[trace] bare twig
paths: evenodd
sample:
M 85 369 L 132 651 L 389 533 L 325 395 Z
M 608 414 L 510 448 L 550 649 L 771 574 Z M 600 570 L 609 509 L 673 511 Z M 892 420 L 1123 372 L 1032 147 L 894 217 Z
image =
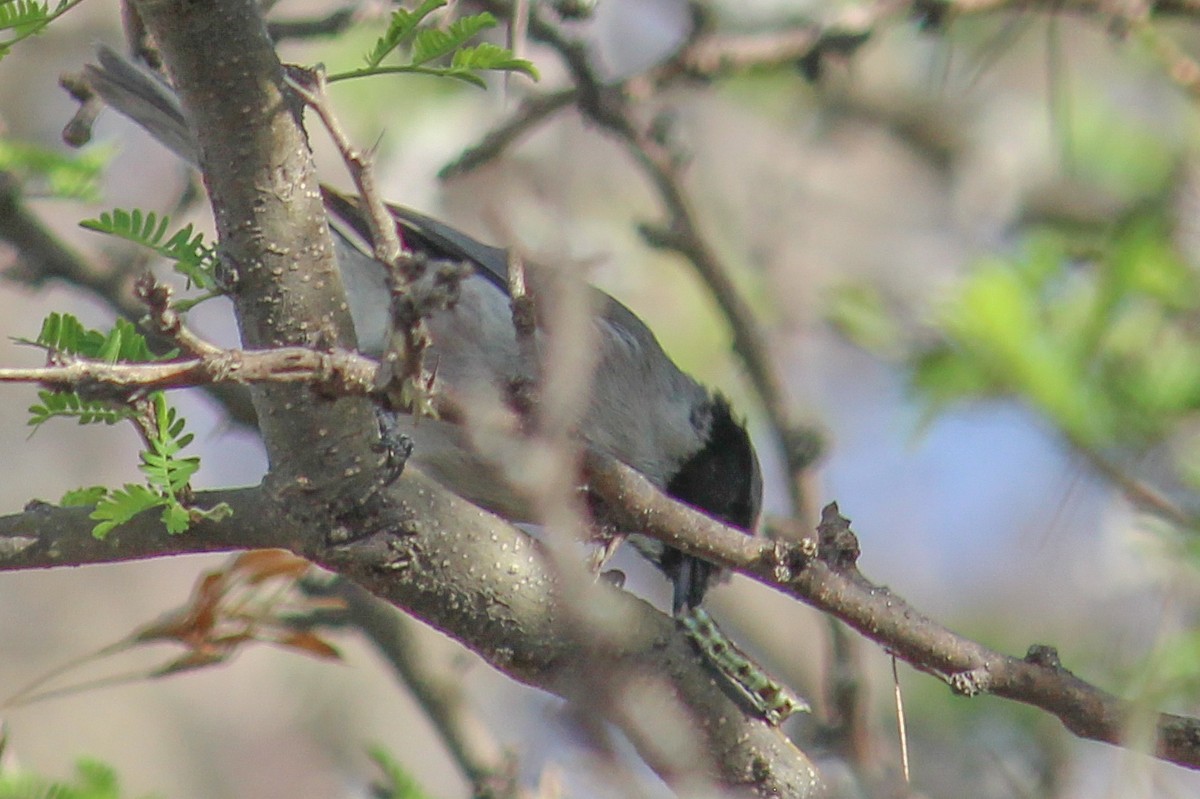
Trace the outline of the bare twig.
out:
M 309 384 L 340 396 L 366 396 L 373 393 L 378 363 L 354 352 L 335 350 L 326 352 L 300 347 L 282 347 L 271 350 L 217 350 L 203 356 L 171 361 L 144 363 L 111 363 L 96 361 L 77 360 L 59 365 L 28 368 L 0 368 L 0 383 L 36 383 L 56 390 L 83 391 L 93 396 L 106 392 L 119 396 L 148 391 L 190 387 L 220 383 L 238 383 Z
M 304 70 L 294 67 L 289 70 L 288 81 L 290 86 L 305 103 L 316 112 L 336 145 L 365 204 L 365 216 L 371 231 L 371 242 L 376 260 L 389 269 L 397 269 L 404 251 L 394 221 L 376 186 L 371 158 L 354 146 L 342 127 L 328 99 L 324 70 Z
M 222 349 L 205 341 L 185 326 L 181 315 L 171 306 L 172 288 L 156 280 L 152 273 L 146 273 L 136 281 L 134 288 L 135 295 L 145 303 L 149 311 L 149 323 L 157 332 L 175 342 L 183 351 L 199 358 L 212 357 L 220 354 Z
M 554 48 L 566 63 L 575 85 L 575 102 L 582 113 L 619 140 L 655 188 L 668 218 L 664 225 L 642 225 L 642 232 L 650 244 L 683 254 L 709 288 L 733 332 L 735 348 L 745 365 L 784 451 L 791 479 L 789 485 L 793 505 L 803 519 L 805 494 L 802 484 L 802 474 L 820 454 L 819 435 L 810 427 L 795 423 L 791 406 L 773 361 L 769 345 L 755 314 L 741 296 L 727 266 L 712 252 L 678 177 L 678 159 L 652 134 L 641 129 L 626 101 L 623 87 L 604 84 L 590 64 L 585 46 L 573 40 L 531 9 L 529 17 L 529 34 Z M 512 13 L 510 4 L 501 0 L 491 0 L 485 4 L 500 14 Z
M 712 685 L 712 677 L 687 640 L 667 617 L 628 595 L 598 584 L 620 633 L 608 647 L 579 648 L 553 572 L 542 547 L 525 534 L 447 493 L 412 469 L 385 490 L 394 495 L 383 519 L 370 519 L 373 534 L 336 545 L 329 544 L 328 519 L 300 506 L 311 498 L 312 490 L 284 491 L 264 487 L 197 494 L 197 502 L 226 502 L 234 509 L 232 518 L 223 522 L 202 521 L 180 535 L 168 535 L 154 514 L 143 514 L 111 532 L 104 542 L 93 538 L 87 508 L 60 508 L 38 503 L 23 513 L 0 517 L 0 571 L 128 560 L 189 552 L 285 547 L 345 576 L 465 643 L 506 675 L 587 705 L 626 729 L 645 758 L 671 785 L 695 785 L 697 777 L 711 777 L 756 796 L 819 796 L 817 776 L 808 760 L 777 730 L 744 711 Z M 675 698 L 686 707 L 686 737 L 678 743 L 706 755 L 688 771 L 677 771 L 679 751 L 669 751 L 641 722 L 650 714 L 658 722 L 671 704 L 662 697 Z M 602 697 L 619 697 L 619 701 L 591 701 Z

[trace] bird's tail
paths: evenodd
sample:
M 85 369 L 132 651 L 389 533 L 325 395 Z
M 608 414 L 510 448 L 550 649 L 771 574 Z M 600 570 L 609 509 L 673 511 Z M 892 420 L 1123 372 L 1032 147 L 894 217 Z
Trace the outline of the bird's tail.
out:
M 108 105 L 142 127 L 161 143 L 188 163 L 196 166 L 199 161 L 197 144 L 184 115 L 181 105 L 173 89 L 156 74 L 128 59 L 107 46 L 101 45 L 98 50 L 99 64 L 87 64 L 84 69 L 84 78 L 91 89 Z

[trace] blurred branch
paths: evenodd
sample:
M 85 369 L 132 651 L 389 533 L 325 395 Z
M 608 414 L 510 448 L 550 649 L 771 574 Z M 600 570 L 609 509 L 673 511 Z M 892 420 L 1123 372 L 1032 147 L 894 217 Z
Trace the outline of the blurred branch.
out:
M 458 176 L 479 168 L 498 156 L 527 132 L 543 122 L 558 111 L 574 103 L 577 92 L 570 88 L 538 96 L 526 97 L 510 119 L 486 134 L 480 142 L 463 152 L 458 158 L 442 167 L 437 176 L 444 180 Z
M 68 536 L 78 563 L 129 558 L 124 547 L 139 548 L 140 556 L 247 546 L 287 548 L 343 575 L 459 640 L 506 674 L 570 699 L 626 731 L 641 756 L 668 784 L 680 791 L 712 780 L 762 796 L 814 796 L 820 788 L 815 767 L 783 734 L 718 690 L 701 657 L 668 617 L 602 583 L 571 586 L 601 618 L 620 620 L 582 647 L 554 565 L 531 538 L 452 495 L 411 468 L 398 479 L 379 464 L 375 409 L 357 396 L 324 396 L 301 384 L 260 383 L 252 391 L 271 466 L 262 486 L 236 495 L 235 521 L 195 525 L 188 533 L 167 538 L 157 520 L 143 515 L 111 532 L 103 543 L 92 540 L 87 510 L 43 506 L 0 520 L 0 569 L 66 563 L 42 545 L 44 535 Z M 139 16 L 156 43 L 199 139 L 199 151 L 224 259 L 235 277 L 231 294 L 246 349 L 259 351 L 283 347 L 352 346 L 352 328 L 304 132 L 289 87 L 253 0 L 134 0 Z
M 495 518 L 481 513 L 410 470 L 391 488 L 406 499 L 373 536 L 334 546 L 296 526 L 295 496 L 254 489 L 198 493 L 197 502 L 228 502 L 235 510 L 231 522 L 202 522 L 183 535 L 168 536 L 152 513 L 141 515 L 100 542 L 91 537 L 88 510 L 34 504 L 23 513 L 0 518 L 0 570 L 121 561 L 171 554 L 285 546 L 349 577 L 461 640 L 511 677 L 578 700 L 597 690 L 580 676 L 622 673 L 635 663 L 683 682 L 675 687 L 699 719 L 723 720 L 706 730 L 729 746 L 746 735 L 781 756 L 779 731 L 731 709 L 727 697 L 712 695 L 710 679 L 694 652 L 668 619 L 639 601 L 598 583 L 593 589 L 621 608 L 624 633 L 618 648 L 587 648 L 588 666 L 573 661 L 580 651 L 570 644 L 549 564 L 534 541 Z M 1053 648 L 1034 644 L 1024 658 L 1009 657 L 958 635 L 925 616 L 887 588 L 870 583 L 856 568 L 857 541 L 834 505 L 826 509 L 818 543 L 754 540 L 666 497 L 633 470 L 591 453 L 587 458 L 591 487 L 638 529 L 677 548 L 747 574 L 840 619 L 918 669 L 938 677 L 960 695 L 991 694 L 1032 705 L 1055 715 L 1077 736 L 1127 746 L 1145 711 L 1084 681 L 1063 668 Z M 1154 755 L 1184 767 L 1200 768 L 1200 720 L 1172 714 L 1156 716 Z M 774 760 L 770 780 L 798 774 L 785 761 Z M 722 749 L 721 767 L 728 778 L 736 750 Z
M 1076 736 L 1123 746 L 1137 745 L 1136 723 L 1146 717 L 1145 710 L 1087 683 L 1062 667 L 1054 648 L 1033 644 L 1024 659 L 1007 656 L 961 636 L 925 616 L 887 588 L 870 582 L 857 570 L 858 542 L 834 503 L 824 509 L 818 542 L 765 541 L 748 537 L 667 498 L 645 478 L 612 460 L 589 452 L 587 463 L 590 487 L 625 516 L 620 521 L 682 551 L 741 572 L 840 619 L 909 664 L 944 681 L 958 695 L 971 696 L 987 693 L 1032 705 L 1053 714 Z M 1153 752 L 1159 759 L 1200 770 L 1200 719 L 1165 713 L 1156 716 Z
M 298 40 L 331 37 L 343 32 L 351 27 L 361 4 L 354 3 L 335 10 L 321 17 L 301 18 L 290 20 L 272 20 L 268 22 L 268 34 L 273 41 Z
M 373 644 L 420 705 L 438 732 L 451 755 L 473 787 L 473 796 L 479 799 L 515 799 L 519 796 L 516 759 L 511 752 L 504 751 L 467 704 L 461 680 L 454 675 L 436 671 L 424 659 L 409 621 L 396 612 L 395 608 L 348 580 L 338 579 L 326 590 L 346 602 L 343 610 L 326 613 L 319 620 L 322 625 L 334 624 L 355 627 Z

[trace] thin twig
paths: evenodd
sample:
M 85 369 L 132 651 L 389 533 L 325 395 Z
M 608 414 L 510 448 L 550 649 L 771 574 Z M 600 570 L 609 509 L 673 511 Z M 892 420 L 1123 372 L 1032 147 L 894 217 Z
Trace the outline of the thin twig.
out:
M 118 396 L 136 392 L 182 388 L 221 383 L 307 383 L 344 396 L 366 396 L 373 392 L 378 363 L 357 353 L 342 350 L 322 351 L 299 347 L 283 347 L 269 350 L 221 350 L 209 355 L 171 361 L 144 363 L 110 363 L 98 361 L 77 360 L 57 365 L 27 368 L 0 368 L 0 383 L 36 383 L 55 390 L 84 391 L 93 396 L 106 390 Z
M 116 313 L 135 323 L 141 318 L 146 308 L 129 291 L 130 271 L 123 268 L 102 270 L 95 267 L 59 240 L 23 203 L 16 184 L 0 173 L 0 237 L 13 245 L 19 256 L 18 264 L 2 273 L 4 278 L 38 289 L 51 281 L 61 281 L 78 288 L 103 302 Z M 257 418 L 245 390 L 229 383 L 207 383 L 203 389 L 218 401 L 233 420 L 251 426 Z M 164 354 L 176 343 L 152 330 L 148 340 L 153 351 Z
M 390 269 L 396 269 L 404 251 L 393 219 L 376 186 L 371 158 L 353 145 L 333 110 L 328 98 L 324 70 L 302 70 L 293 67 L 288 73 L 288 83 L 300 98 L 317 113 L 340 153 L 364 203 L 376 260 Z
M 642 225 L 642 233 L 652 245 L 672 250 L 685 257 L 707 286 L 733 331 L 734 347 L 744 363 L 784 451 L 790 476 L 789 491 L 796 513 L 804 518 L 804 493 L 801 476 L 820 454 L 820 436 L 810 427 L 795 423 L 791 404 L 773 360 L 767 339 L 753 311 L 741 296 L 727 266 L 712 252 L 679 179 L 677 157 L 651 134 L 641 130 L 626 100 L 623 87 L 606 85 L 591 66 L 586 48 L 530 9 L 529 33 L 556 50 L 565 62 L 575 85 L 575 102 L 582 113 L 619 140 L 655 188 L 666 213 L 667 222 L 659 226 Z M 499 13 L 512 13 L 510 4 L 496 0 L 485 3 Z

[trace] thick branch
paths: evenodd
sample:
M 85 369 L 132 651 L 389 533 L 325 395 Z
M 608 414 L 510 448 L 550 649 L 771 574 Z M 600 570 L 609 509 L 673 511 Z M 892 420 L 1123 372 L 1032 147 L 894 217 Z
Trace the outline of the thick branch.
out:
M 755 796 L 815 796 L 819 788 L 814 768 L 778 729 L 749 713 L 719 690 L 707 666 L 672 621 L 641 601 L 599 582 L 588 599 L 603 620 L 590 647 L 576 642 L 578 628 L 563 605 L 555 570 L 538 544 L 523 533 L 446 492 L 412 469 L 389 489 L 393 500 L 381 516 L 365 513 L 342 522 L 380 531 L 362 540 L 338 546 L 312 542 L 339 537 L 296 528 L 294 511 L 282 508 L 271 491 L 260 489 L 199 493 L 198 503 L 229 501 L 235 515 L 224 523 L 202 522 L 183 535 L 167 536 L 152 511 L 113 531 L 104 542 L 92 538 L 86 510 L 37 504 L 23 513 L 0 518 L 0 571 L 85 563 L 113 562 L 164 555 L 260 547 L 286 547 L 342 574 L 464 643 L 510 677 L 573 700 L 621 725 L 641 747 L 644 756 L 670 784 L 683 789 L 704 776 L 749 789 Z M 676 701 L 688 722 L 673 731 L 678 741 L 645 740 Z M 646 683 L 654 684 L 659 703 L 643 708 L 629 702 Z
M 251 0 L 221 0 L 200 4 L 179 0 L 141 0 L 133 4 L 158 45 L 199 145 L 200 164 L 215 216 L 223 261 L 234 278 L 231 292 L 244 344 L 251 350 L 285 346 L 354 346 L 353 331 L 307 141 L 257 4 Z M 300 486 L 310 492 L 371 494 L 368 475 L 378 458 L 370 449 L 377 428 L 370 404 L 358 398 L 323 399 L 305 387 L 269 383 L 252 391 L 271 465 L 269 483 L 286 492 Z M 312 512 L 316 506 L 294 503 L 297 513 Z
M 238 515 L 272 520 L 279 540 L 254 544 L 287 547 L 355 580 L 372 592 L 450 634 L 513 677 L 579 701 L 622 727 L 652 767 L 670 783 L 683 789 L 710 778 L 764 795 L 811 796 L 818 790 L 814 767 L 783 735 L 724 696 L 690 644 L 670 620 L 631 597 L 606 587 L 572 586 L 572 592 L 585 593 L 602 618 L 619 620 L 585 640 L 561 600 L 556 570 L 530 538 L 454 497 L 413 471 L 391 484 L 380 477 L 375 420 L 369 403 L 353 397 L 325 398 L 303 386 L 265 385 L 253 391 L 272 467 L 256 507 Z M 134 3 L 158 45 L 198 139 L 201 166 L 213 206 L 225 264 L 236 277 L 232 293 L 245 347 L 256 350 L 283 346 L 354 347 L 349 316 L 304 135 L 254 0 L 139 0 Z M 666 708 L 679 714 L 678 747 L 664 746 L 648 730 Z M 244 518 L 223 528 L 226 546 L 243 546 L 236 529 Z M 630 701 L 649 683 L 655 702 L 643 707 Z

